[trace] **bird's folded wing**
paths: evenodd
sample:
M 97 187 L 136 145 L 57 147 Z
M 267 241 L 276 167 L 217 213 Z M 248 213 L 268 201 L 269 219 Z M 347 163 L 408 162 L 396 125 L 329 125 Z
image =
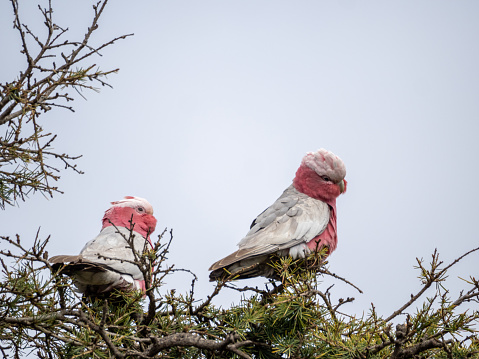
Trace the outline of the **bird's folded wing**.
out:
M 102 264 L 94 263 L 84 259 L 81 255 L 60 255 L 49 258 L 49 262 L 53 265 L 51 266 L 56 270 L 61 269 L 61 274 L 73 275 L 79 271 L 98 272 L 104 272 L 111 269 L 106 265 Z
M 51 258 L 50 261 L 55 260 L 55 263 L 63 263 L 72 262 L 77 265 L 80 262 L 84 263 L 97 264 L 99 268 L 105 268 L 119 273 L 131 275 L 135 279 L 142 280 L 143 276 L 139 268 L 135 263 L 135 256 L 131 247 L 128 241 L 131 232 L 127 228 L 110 226 L 103 229 L 97 237 L 87 243 L 78 256 L 56 256 Z M 138 233 L 134 232 L 133 248 L 139 257 L 145 249 L 150 249 L 145 245 L 147 240 Z
M 210 270 L 221 268 L 248 257 L 273 253 L 280 250 L 290 248 L 301 243 L 306 243 L 313 239 L 324 231 L 329 221 L 330 214 L 328 205 L 323 202 L 312 198 L 299 192 L 292 186 L 290 186 L 275 203 L 258 216 L 253 222 L 249 232 L 238 244 L 239 250 L 222 259 L 211 266 Z

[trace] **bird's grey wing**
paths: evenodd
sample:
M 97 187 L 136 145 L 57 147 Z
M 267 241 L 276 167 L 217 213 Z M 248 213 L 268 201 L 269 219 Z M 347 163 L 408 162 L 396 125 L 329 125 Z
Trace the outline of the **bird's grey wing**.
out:
M 283 215 L 291 208 L 298 203 L 299 199 L 298 193 L 291 184 L 283 193 L 271 206 L 266 209 L 254 219 L 250 227 L 250 230 L 247 235 L 256 232 L 261 229 L 264 228 L 275 220 L 279 216 Z
M 142 280 L 143 276 L 138 266 L 134 264 L 135 258 L 131 247 L 127 241 L 130 235 L 130 231 L 122 227 L 116 228 L 112 225 L 103 229 L 96 238 L 88 242 L 82 250 L 80 254 L 84 261 L 87 261 L 107 267 L 119 273 L 129 274 L 135 279 Z M 147 241 L 138 232 L 133 232 L 134 236 L 133 243 L 134 249 L 139 256 L 146 248 Z
M 329 208 L 327 204 L 298 192 L 293 186 L 289 186 L 284 192 L 274 203 L 254 220 L 249 232 L 238 244 L 239 250 L 212 265 L 209 270 L 213 270 L 227 266 L 245 258 L 277 252 L 277 251 L 290 248 L 302 243 L 307 243 L 325 230 L 329 221 Z

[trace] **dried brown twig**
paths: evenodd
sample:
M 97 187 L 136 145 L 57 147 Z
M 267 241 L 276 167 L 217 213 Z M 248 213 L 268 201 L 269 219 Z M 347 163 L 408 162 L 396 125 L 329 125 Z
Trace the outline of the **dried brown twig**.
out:
M 53 196 L 55 192 L 62 192 L 51 183 L 60 179 L 58 160 L 61 165 L 78 173 L 82 173 L 74 162 L 81 156 L 74 156 L 54 150 L 52 144 L 58 135 L 44 130 L 43 124 L 39 120 L 40 115 L 56 107 L 74 111 L 72 106 L 67 104 L 75 99 L 68 93 L 68 89 L 97 91 L 93 84 L 112 87 L 104 80 L 108 74 L 116 73 L 118 69 L 104 71 L 96 68 L 96 64 L 88 63 L 93 55 L 100 55 L 100 51 L 118 41 L 133 35 L 122 35 L 100 45 L 91 45 L 94 33 L 99 27 L 99 20 L 109 0 L 103 0 L 93 5 L 93 18 L 83 37 L 78 40 L 67 39 L 68 28 L 63 28 L 54 20 L 51 0 L 45 8 L 38 5 L 39 14 L 47 31 L 43 38 L 35 34 L 31 28 L 21 20 L 21 11 L 18 0 L 10 0 L 13 11 L 13 27 L 18 34 L 26 66 L 13 81 L 0 83 L 0 125 L 5 128 L 0 140 L 0 207 L 4 208 L 6 204 L 12 205 L 19 200 L 24 200 L 29 193 L 37 191 L 45 195 Z M 22 6 L 30 6 L 26 2 Z

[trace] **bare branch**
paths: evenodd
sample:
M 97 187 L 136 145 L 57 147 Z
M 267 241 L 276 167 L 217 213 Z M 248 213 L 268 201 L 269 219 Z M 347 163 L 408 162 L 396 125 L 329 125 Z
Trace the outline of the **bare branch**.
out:
M 0 83 L 0 126 L 5 126 L 4 136 L 0 136 L 0 207 L 4 208 L 6 204 L 13 205 L 20 200 L 24 201 L 29 194 L 37 191 L 52 198 L 54 193 L 63 193 L 51 183 L 59 180 L 59 171 L 54 163 L 61 162 L 65 169 L 71 169 L 81 174 L 73 162 L 80 157 L 54 151 L 52 143 L 56 138 L 55 134 L 45 132 L 43 126 L 39 120 L 40 115 L 54 108 L 60 108 L 74 111 L 73 107 L 67 104 L 75 99 L 66 93 L 69 88 L 75 89 L 83 97 L 79 90 L 84 89 L 98 91 L 94 84 L 112 87 L 104 80 L 109 74 L 116 73 L 118 69 L 105 71 L 95 68 L 96 64 L 87 64 L 93 55 L 101 56 L 100 51 L 133 34 L 118 36 L 100 45 L 92 45 L 94 32 L 99 28 L 99 20 L 109 0 L 99 1 L 93 8 L 93 18 L 84 35 L 79 41 L 64 39 L 69 30 L 57 24 L 53 17 L 54 12 L 50 0 L 45 8 L 37 6 L 47 32 L 40 36 L 21 20 L 21 13 L 18 0 L 10 0 L 12 5 L 14 30 L 18 33 L 26 65 L 15 81 Z M 21 3 L 22 6 L 31 6 L 27 3 Z

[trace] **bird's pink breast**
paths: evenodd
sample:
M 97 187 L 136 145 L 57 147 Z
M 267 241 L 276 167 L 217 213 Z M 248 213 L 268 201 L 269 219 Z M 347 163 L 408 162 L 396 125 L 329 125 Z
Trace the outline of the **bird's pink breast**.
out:
M 326 229 L 320 234 L 307 243 L 308 247 L 313 251 L 314 251 L 323 246 L 327 246 L 329 249 L 329 254 L 337 248 L 337 234 L 336 211 L 336 199 L 340 193 L 338 185 L 324 182 L 313 170 L 306 166 L 301 165 L 298 170 L 294 179 L 293 182 L 294 187 L 299 191 L 311 197 L 322 201 L 328 204 L 330 209 L 330 217 Z
M 323 246 L 327 246 L 329 250 L 328 251 L 328 255 L 332 253 L 336 249 L 337 245 L 337 234 L 336 209 L 334 204 L 334 207 L 330 206 L 330 218 L 326 228 L 322 233 L 311 240 L 307 245 L 312 251 L 316 251 Z

